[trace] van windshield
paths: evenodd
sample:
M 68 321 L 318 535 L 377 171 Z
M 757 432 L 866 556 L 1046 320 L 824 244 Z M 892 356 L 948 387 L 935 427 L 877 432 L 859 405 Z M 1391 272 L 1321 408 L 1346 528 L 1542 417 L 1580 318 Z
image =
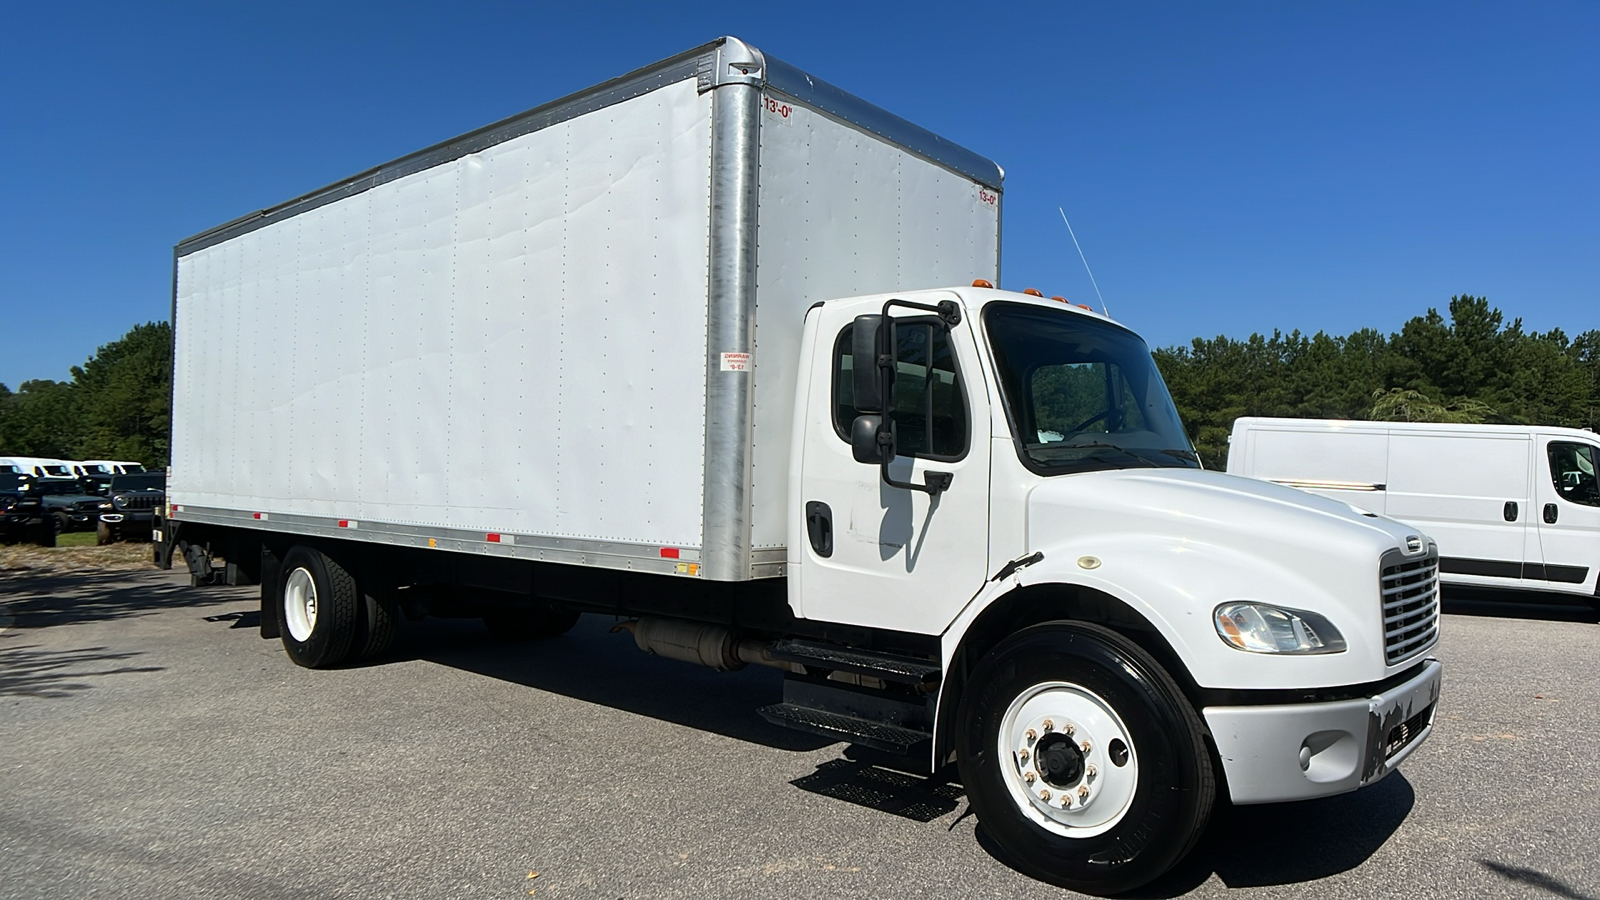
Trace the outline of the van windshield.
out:
M 983 317 L 996 362 L 1009 419 L 1022 461 L 1033 471 L 1047 475 L 1098 470 L 1140 467 L 1200 468 L 1200 464 L 1147 347 L 1137 335 L 1117 325 L 1078 314 L 1025 304 L 999 303 L 987 305 Z

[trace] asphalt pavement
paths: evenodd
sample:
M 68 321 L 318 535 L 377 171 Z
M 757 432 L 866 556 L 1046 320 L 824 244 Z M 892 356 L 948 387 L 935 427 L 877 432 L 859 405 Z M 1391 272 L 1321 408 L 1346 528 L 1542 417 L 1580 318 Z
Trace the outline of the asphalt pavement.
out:
M 757 668 L 724 674 L 642 654 L 605 619 L 587 616 L 571 634 L 549 642 L 498 644 L 478 622 L 433 620 L 408 625 L 393 655 L 370 665 L 327 671 L 301 670 L 257 633 L 254 588 L 188 588 L 186 576 L 154 571 L 44 577 L 0 573 L 0 897 L 513 898 L 999 898 L 1071 896 L 1015 873 L 997 857 L 952 776 L 928 778 L 897 772 L 880 758 L 768 725 L 754 711 L 779 695 L 779 672 Z M 1394 776 L 1354 794 L 1297 804 L 1223 809 L 1193 856 L 1136 897 L 1528 897 L 1600 900 L 1599 625 L 1591 608 L 1493 594 L 1449 594 L 1440 648 L 1446 678 L 1434 735 Z

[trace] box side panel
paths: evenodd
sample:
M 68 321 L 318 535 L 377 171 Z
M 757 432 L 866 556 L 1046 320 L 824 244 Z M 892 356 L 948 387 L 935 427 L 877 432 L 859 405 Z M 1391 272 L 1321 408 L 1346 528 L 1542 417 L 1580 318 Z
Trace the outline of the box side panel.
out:
M 996 191 L 875 136 L 779 95 L 766 104 L 762 115 L 755 369 L 756 402 L 753 489 L 753 550 L 781 549 L 787 540 L 785 514 L 791 423 L 802 321 L 806 308 L 819 300 L 863 294 L 970 284 L 975 278 L 997 280 L 999 260 L 999 199 Z
M 701 538 L 710 103 L 690 79 L 489 147 L 178 258 L 176 355 L 172 502 L 209 508 L 358 519 L 362 522 L 697 548 Z

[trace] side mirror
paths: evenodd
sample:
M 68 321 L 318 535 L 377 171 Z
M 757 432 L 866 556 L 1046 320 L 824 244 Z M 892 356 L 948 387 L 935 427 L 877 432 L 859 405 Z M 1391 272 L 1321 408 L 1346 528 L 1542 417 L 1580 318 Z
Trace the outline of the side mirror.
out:
M 884 381 L 879 362 L 882 351 L 883 338 L 892 336 L 883 334 L 885 316 L 877 314 L 860 315 L 854 319 L 852 338 L 852 371 L 855 408 L 860 412 L 870 414 L 883 412 L 888 408 L 890 399 L 884 389 Z
M 884 416 L 880 414 L 867 414 L 856 417 L 853 421 L 851 431 L 851 441 L 853 457 L 858 463 L 880 465 L 894 458 L 895 438 L 894 423 L 890 421 L 886 429 Z

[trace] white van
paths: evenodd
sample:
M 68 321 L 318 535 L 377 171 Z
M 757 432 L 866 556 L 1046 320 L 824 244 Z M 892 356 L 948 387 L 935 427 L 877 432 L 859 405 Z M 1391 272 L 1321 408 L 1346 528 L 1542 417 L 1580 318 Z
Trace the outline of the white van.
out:
M 1596 479 L 1600 437 L 1590 431 L 1556 427 L 1384 422 L 1243 417 L 1234 422 L 1227 471 L 1300 488 L 1415 525 L 1429 534 L 1440 547 L 1442 580 L 1450 583 L 1562 592 L 1596 598 L 1600 556 L 1600 485 Z
M 0 464 L 12 464 L 23 473 L 39 478 L 66 479 L 78 477 L 71 462 L 58 459 L 47 458 L 13 457 L 0 460 Z

